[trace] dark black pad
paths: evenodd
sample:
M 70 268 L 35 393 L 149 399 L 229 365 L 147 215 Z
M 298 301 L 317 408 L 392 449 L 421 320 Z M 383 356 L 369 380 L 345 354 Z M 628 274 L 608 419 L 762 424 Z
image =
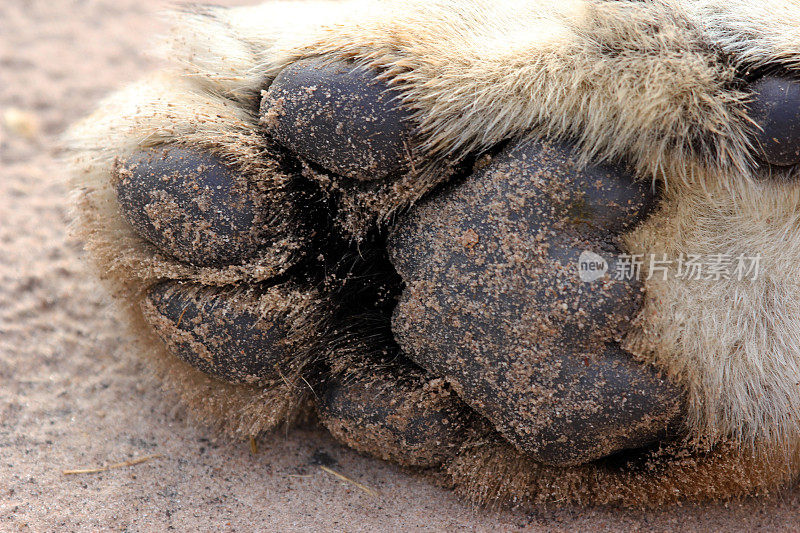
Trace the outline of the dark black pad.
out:
M 791 79 L 769 76 L 759 80 L 752 85 L 753 99 L 749 106 L 751 117 L 761 129 L 756 132 L 754 139 L 759 150 L 759 156 L 769 163 L 778 166 L 786 166 L 800 163 L 800 82 Z
M 296 62 L 283 70 L 265 93 L 261 107 L 262 121 L 271 137 L 300 156 L 338 174 L 360 180 L 377 180 L 396 174 L 407 168 L 411 150 L 411 125 L 406 111 L 400 107 L 397 92 L 390 89 L 386 83 L 376 79 L 375 73 L 345 62 L 332 62 L 314 58 Z
M 389 243 L 391 258 L 408 286 L 394 314 L 393 329 L 402 348 L 415 362 L 450 381 L 466 403 L 493 422 L 499 431 L 519 448 L 541 462 L 560 465 L 584 463 L 624 449 L 642 446 L 663 437 L 681 416 L 681 392 L 653 370 L 637 362 L 616 344 L 641 306 L 641 284 L 636 280 L 614 279 L 620 251 L 615 234 L 640 222 L 655 204 L 649 184 L 635 183 L 624 169 L 607 165 L 579 169 L 570 144 L 519 142 L 504 151 L 488 167 L 421 204 L 396 226 Z M 585 250 L 599 255 L 608 263 L 609 273 L 588 283 L 579 277 L 579 258 Z
M 218 288 L 189 283 L 165 282 L 151 288 L 148 293 L 144 311 L 146 319 L 174 354 L 202 372 L 231 383 L 251 383 L 266 379 L 274 379 L 293 374 L 300 350 L 291 337 L 295 336 L 294 324 L 309 299 L 305 293 L 289 286 L 279 286 L 263 289 L 244 287 Z
M 175 147 L 162 147 L 136 153 L 120 165 L 117 171 L 116 191 L 121 213 L 140 235 L 167 253 L 183 261 L 202 266 L 216 266 L 241 262 L 255 255 L 259 247 L 269 242 L 271 231 L 265 222 L 267 217 L 259 203 L 259 197 L 247 187 L 245 181 L 224 165 L 215 157 L 205 152 Z

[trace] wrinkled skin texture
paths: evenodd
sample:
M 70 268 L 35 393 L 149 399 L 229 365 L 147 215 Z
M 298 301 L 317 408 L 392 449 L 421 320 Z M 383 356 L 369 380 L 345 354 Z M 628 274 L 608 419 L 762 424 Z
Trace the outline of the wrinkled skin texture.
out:
M 721 468 L 719 494 L 751 491 L 758 483 L 728 474 L 714 447 L 693 449 L 694 384 L 652 355 L 657 349 L 631 341 L 650 331 L 640 318 L 653 312 L 650 278 L 620 276 L 623 255 L 639 247 L 635 238 L 667 214 L 676 194 L 647 174 L 697 168 L 751 165 L 758 177 L 789 177 L 800 160 L 800 86 L 786 70 L 774 69 L 727 81 L 732 88 L 701 113 L 711 126 L 691 124 L 692 113 L 678 111 L 674 133 L 649 126 L 663 145 L 652 145 L 652 157 L 621 129 L 611 142 L 630 143 L 630 149 L 592 149 L 591 129 L 562 131 L 541 114 L 536 120 L 509 119 L 512 113 L 477 112 L 483 93 L 468 98 L 470 83 L 480 84 L 480 69 L 437 103 L 428 104 L 447 92 L 429 87 L 458 78 L 446 69 L 455 64 L 410 48 L 444 70 L 422 84 L 404 61 L 368 63 L 369 52 L 327 53 L 325 32 L 316 51 L 301 53 L 277 67 L 263 63 L 264 79 L 243 90 L 256 69 L 230 64 L 244 76 L 228 87 L 224 72 L 207 76 L 228 99 L 205 101 L 176 83 L 173 96 L 180 108 L 163 116 L 183 129 L 153 141 L 153 134 L 119 143 L 108 178 L 114 207 L 105 213 L 87 199 L 83 224 L 109 227 L 90 231 L 96 255 L 116 269 L 121 294 L 132 302 L 132 314 L 166 349 L 166 360 L 229 386 L 243 396 L 285 390 L 286 420 L 301 418 L 311 410 L 338 440 L 360 451 L 407 466 L 443 472 L 485 501 L 484 469 L 510 472 L 491 497 L 530 497 L 531 484 L 517 487 L 513 467 L 562 478 L 564 486 L 552 482 L 552 498 L 583 498 L 576 479 L 611 479 L 614 487 L 627 486 L 626 476 L 637 476 L 635 491 L 648 492 L 647 471 L 669 488 L 671 463 L 693 453 L 699 480 L 704 468 Z M 137 108 L 130 120 L 146 134 L 163 115 L 159 99 L 154 112 Z M 455 114 L 475 118 L 459 131 L 444 123 L 452 102 L 461 99 Z M 220 15 L 203 11 L 190 17 L 202 31 Z M 717 111 L 730 121 L 731 139 L 719 141 Z M 684 488 L 652 501 L 715 492 L 713 485 L 706 491 Z M 586 255 L 605 269 L 589 280 L 583 276 Z M 259 409 L 270 411 L 269 401 L 237 411 L 257 422 Z M 606 500 L 631 503 L 624 488 Z M 481 130 L 481 120 L 487 123 L 481 141 L 462 141 Z M 428 23 L 448 26 L 432 10 Z M 527 65 L 508 64 L 508 71 L 526 72 Z M 735 70 L 724 64 L 714 75 L 728 75 Z M 579 125 L 582 105 L 571 110 Z M 647 123 L 644 112 L 629 121 Z

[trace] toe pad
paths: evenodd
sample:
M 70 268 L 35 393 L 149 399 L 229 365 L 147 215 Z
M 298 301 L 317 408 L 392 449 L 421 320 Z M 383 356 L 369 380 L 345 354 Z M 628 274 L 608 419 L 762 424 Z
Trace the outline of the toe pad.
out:
M 382 179 L 402 171 L 409 154 L 410 124 L 407 113 L 400 107 L 396 91 L 391 90 L 385 82 L 376 79 L 374 73 L 351 64 L 342 62 L 328 62 L 318 59 L 307 59 L 290 65 L 278 75 L 265 95 L 261 107 L 262 123 L 266 125 L 268 133 L 279 142 L 302 157 L 340 175 L 361 180 L 373 180 Z
M 266 237 L 256 193 L 248 189 L 245 183 L 215 157 L 200 151 L 173 147 L 163 147 L 136 153 L 117 168 L 116 191 L 121 213 L 139 234 L 162 250 L 183 261 L 202 266 L 216 266 L 240 262 L 253 256 Z

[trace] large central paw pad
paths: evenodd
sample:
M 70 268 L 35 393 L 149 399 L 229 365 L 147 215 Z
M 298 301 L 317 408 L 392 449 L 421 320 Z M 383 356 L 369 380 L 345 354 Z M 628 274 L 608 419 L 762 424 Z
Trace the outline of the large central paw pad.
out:
M 365 181 L 395 180 L 412 170 L 413 125 L 394 91 L 368 70 L 345 63 L 305 60 L 287 67 L 264 93 L 260 109 L 264 136 L 285 149 L 280 167 L 295 174 L 290 186 L 266 190 L 245 171 L 199 149 L 167 145 L 137 153 L 118 164 L 116 188 L 120 212 L 142 238 L 182 262 L 203 267 L 243 262 L 276 242 L 293 241 L 301 254 L 279 279 L 217 288 L 171 280 L 149 288 L 143 315 L 174 355 L 220 381 L 255 384 L 274 379 L 301 379 L 311 387 L 320 418 L 336 436 L 356 448 L 409 465 L 434 466 L 453 456 L 467 436 L 497 432 L 521 451 L 540 462 L 559 465 L 580 464 L 681 434 L 682 394 L 678 388 L 624 351 L 618 344 L 642 303 L 641 283 L 613 277 L 622 234 L 637 226 L 655 207 L 658 199 L 650 184 L 634 181 L 624 166 L 582 166 L 571 144 L 516 141 L 460 171 L 451 183 L 392 224 L 388 244 L 380 227 L 357 236 L 342 234 L 336 197 L 325 192 L 325 174 L 352 180 L 352 188 Z M 578 276 L 579 257 L 586 251 L 608 259 L 609 273 L 588 283 Z
M 587 283 L 576 274 L 580 256 L 587 251 L 612 258 L 621 254 L 615 235 L 640 223 L 655 203 L 647 184 L 634 183 L 622 168 L 603 166 L 580 169 L 568 144 L 514 143 L 485 168 L 415 209 L 395 227 L 389 246 L 393 261 L 408 285 L 394 315 L 394 331 L 401 346 L 416 363 L 451 382 L 467 403 L 494 423 L 495 427 L 519 448 L 542 462 L 557 464 L 582 463 L 623 449 L 646 445 L 670 433 L 681 414 L 679 391 L 649 368 L 633 361 L 617 342 L 639 309 L 642 288 L 637 280 L 617 280 L 608 275 Z

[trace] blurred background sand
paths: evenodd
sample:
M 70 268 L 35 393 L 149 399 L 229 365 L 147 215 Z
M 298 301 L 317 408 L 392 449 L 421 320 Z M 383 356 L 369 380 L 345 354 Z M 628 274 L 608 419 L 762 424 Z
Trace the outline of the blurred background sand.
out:
M 80 245 L 68 239 L 69 199 L 55 144 L 60 133 L 71 122 L 89 111 L 99 98 L 155 65 L 144 53 L 153 36 L 163 28 L 156 14 L 169 4 L 160 0 L 1 0 L 0 9 L 0 531 L 60 531 L 109 529 L 130 531 L 377 530 L 474 530 L 478 531 L 559 530 L 673 531 L 678 530 L 800 530 L 800 489 L 759 501 L 748 500 L 710 506 L 685 506 L 647 512 L 553 507 L 532 512 L 488 512 L 459 501 L 455 496 L 393 466 L 361 456 L 338 445 L 322 431 L 309 427 L 259 438 L 257 455 L 246 442 L 228 442 L 188 420 L 155 385 L 144 380 L 132 340 L 105 307 L 103 291 L 83 267 Z M 123 462 L 160 453 L 144 463 L 92 474 L 64 475 L 63 470 Z M 320 462 L 376 490 L 374 497 L 320 469 Z

